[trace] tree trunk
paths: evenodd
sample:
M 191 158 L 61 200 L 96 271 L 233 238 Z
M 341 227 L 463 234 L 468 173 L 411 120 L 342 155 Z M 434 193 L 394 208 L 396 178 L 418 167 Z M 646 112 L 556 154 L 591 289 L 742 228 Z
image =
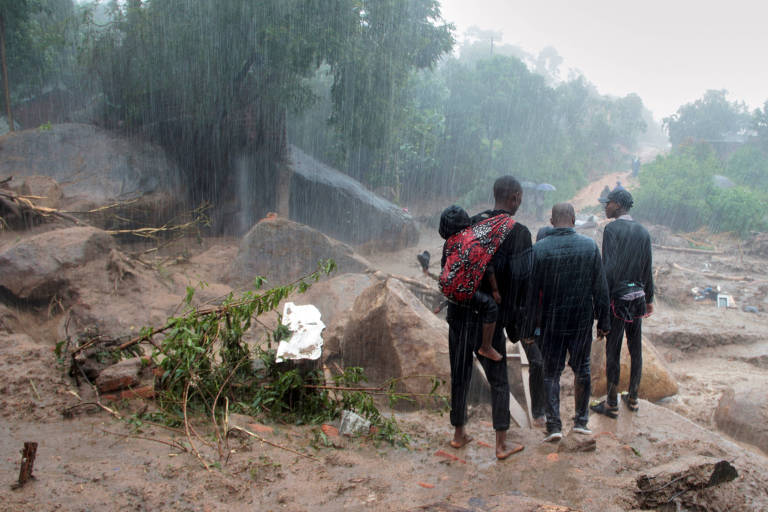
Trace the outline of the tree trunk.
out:
M 14 130 L 14 124 L 12 114 L 7 70 L 5 46 L 5 33 L 4 18 L 1 12 L 0 14 L 0 58 L 2 70 L 2 74 L 7 117 L 9 125 L 9 129 L 12 133 Z

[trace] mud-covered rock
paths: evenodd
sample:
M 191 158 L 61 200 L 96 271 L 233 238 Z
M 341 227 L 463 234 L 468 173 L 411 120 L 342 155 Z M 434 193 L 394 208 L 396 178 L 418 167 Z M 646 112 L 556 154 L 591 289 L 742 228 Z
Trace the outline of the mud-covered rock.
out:
M 103 369 L 99 374 L 95 382 L 98 389 L 101 393 L 105 393 L 136 386 L 139 382 L 139 375 L 143 365 L 140 357 L 136 357 L 120 361 Z
M 0 333 L 12 333 L 12 326 L 17 320 L 16 316 L 13 311 L 3 304 L 0 303 Z
M 341 361 L 342 366 L 362 366 L 371 382 L 377 384 L 392 378 L 403 379 L 398 387 L 402 391 L 416 393 L 428 393 L 432 387 L 432 381 L 429 377 L 407 378 L 411 376 L 433 376 L 448 381 L 450 373 L 447 341 L 448 333 L 447 325 L 426 308 L 400 281 L 391 278 L 373 284 L 358 297 L 343 329 L 337 332 L 339 352 L 335 357 Z M 420 403 L 428 403 L 428 400 L 419 399 Z M 445 393 L 447 388 L 443 387 L 438 390 Z
M 73 227 L 45 232 L 27 238 L 23 238 L 0 248 L 0 285 L 19 299 L 40 300 L 47 300 L 58 294 L 67 282 L 65 271 L 106 255 L 113 246 L 113 240 L 106 232 L 90 227 Z
M 242 238 L 231 276 L 233 281 L 247 284 L 257 276 L 265 276 L 269 287 L 288 283 L 317 270 L 318 261 L 330 258 L 335 261 L 340 273 L 365 271 L 370 265 L 363 258 L 355 254 L 348 245 L 333 239 L 310 227 L 281 217 L 270 217 L 259 222 Z
M 642 355 L 643 359 L 642 376 L 639 391 L 639 397 L 651 401 L 655 401 L 665 397 L 674 395 L 678 393 L 678 384 L 666 365 L 661 355 L 649 340 L 644 338 L 642 342 Z M 606 360 L 605 347 L 605 341 L 595 340 L 592 345 L 591 362 L 592 394 L 597 397 L 606 393 L 606 381 L 605 364 Z M 622 347 L 620 363 L 620 376 L 619 389 L 625 391 L 628 387 L 630 372 L 630 357 L 624 340 Z
M 331 279 L 315 283 L 307 292 L 292 299 L 296 304 L 314 304 L 321 313 L 323 323 L 327 326 L 332 326 L 339 316 L 352 308 L 357 298 L 378 279 L 369 274 L 348 273 L 336 276 Z
M 48 176 L 28 176 L 21 179 L 21 183 L 17 190 L 19 194 L 25 196 L 35 196 L 32 200 L 35 205 L 49 208 L 60 209 L 63 197 L 63 193 L 60 185 L 56 180 Z
M 735 439 L 755 445 L 768 454 L 768 395 L 762 387 L 742 390 L 727 389 L 721 397 L 715 412 L 715 422 L 718 428 Z

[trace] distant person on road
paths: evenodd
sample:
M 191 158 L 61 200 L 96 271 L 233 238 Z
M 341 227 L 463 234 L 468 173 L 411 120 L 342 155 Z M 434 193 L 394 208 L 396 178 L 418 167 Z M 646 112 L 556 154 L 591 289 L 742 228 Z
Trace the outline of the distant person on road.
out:
M 474 309 L 478 314 L 483 325 L 482 330 L 482 342 L 477 351 L 478 354 L 497 362 L 503 358 L 492 346 L 492 340 L 498 316 L 498 306 L 501 302 L 501 297 L 499 292 L 494 270 L 495 270 L 493 257 L 486 268 L 480 287 L 473 295 L 470 301 L 465 306 Z M 441 269 L 444 268 L 449 250 L 449 239 L 471 225 L 470 217 L 463 208 L 454 205 L 445 209 L 441 215 L 439 229 L 439 233 L 446 242 L 443 247 L 441 262 Z
M 493 425 L 496 435 L 495 456 L 501 460 L 523 449 L 522 445 L 508 443 L 507 434 L 510 424 L 509 401 L 509 387 L 507 370 L 505 328 L 512 338 L 518 330 L 517 324 L 530 268 L 531 233 L 521 222 L 516 224 L 498 249 L 494 258 L 494 271 L 502 301 L 491 346 L 503 357 L 499 362 L 483 357 L 477 358 L 483 368 L 491 388 L 491 402 Z M 481 344 L 482 321 L 472 309 L 449 302 L 446 316 L 449 326 L 449 352 L 451 372 L 451 405 L 450 420 L 455 429 L 451 447 L 461 448 L 473 439 L 466 433 L 467 413 L 467 396 L 472 372 L 473 356 Z M 523 194 L 521 184 L 511 176 L 502 176 L 494 182 L 493 190 L 495 201 L 494 209 L 474 216 L 471 220 L 475 223 L 502 213 L 515 215 L 522 201 Z
M 642 318 L 653 313 L 654 285 L 653 281 L 651 240 L 648 231 L 628 214 L 633 204 L 633 197 L 627 190 L 616 188 L 604 200 L 606 217 L 614 220 L 605 227 L 602 246 L 602 256 L 611 298 L 611 326 L 606 341 L 606 360 L 607 394 L 606 400 L 592 406 L 593 411 L 615 418 L 618 413 L 617 395 L 620 376 L 620 353 L 625 330 L 631 363 L 628 394 L 621 396 L 630 412 L 639 410 L 638 393 L 642 371 Z
M 641 165 L 641 161 L 639 157 L 634 157 L 632 163 L 632 176 L 636 178 L 639 174 L 640 169 Z
M 534 245 L 532 276 L 527 298 L 528 310 L 525 326 L 525 341 L 531 343 L 538 330 L 540 347 L 544 360 L 544 387 L 546 398 L 546 435 L 544 441 L 550 442 L 562 440 L 562 423 L 560 417 L 560 379 L 568 355 L 568 363 L 574 373 L 575 413 L 573 431 L 582 434 L 591 434 L 588 424 L 591 387 L 590 361 L 593 321 L 598 319 L 597 332 L 602 337 L 607 333 L 610 322 L 608 289 L 598 247 L 592 239 L 574 232 L 575 212 L 571 203 L 561 203 L 553 206 L 551 220 L 554 231 Z
M 609 186 L 607 185 L 605 185 L 600 195 L 599 201 L 602 202 L 603 202 L 604 199 L 607 198 L 608 194 L 610 194 L 611 190 Z

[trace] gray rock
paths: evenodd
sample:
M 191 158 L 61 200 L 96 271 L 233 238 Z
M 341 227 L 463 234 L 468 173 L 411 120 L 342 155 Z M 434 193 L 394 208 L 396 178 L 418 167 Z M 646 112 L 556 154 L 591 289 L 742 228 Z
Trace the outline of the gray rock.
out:
M 241 283 L 249 283 L 256 276 L 262 276 L 266 278 L 270 287 L 291 282 L 316 270 L 318 261 L 329 258 L 335 261 L 340 272 L 360 272 L 368 269 L 369 265 L 364 259 L 356 255 L 349 246 L 328 237 L 313 228 L 279 217 L 271 217 L 263 220 L 255 225 L 243 238 L 233 266 L 232 280 Z
M 316 160 L 295 147 L 290 147 L 290 157 L 292 172 L 290 190 L 290 218 L 318 229 L 339 240 L 355 244 L 370 243 L 378 249 L 396 250 L 415 244 L 418 240 L 418 232 L 412 217 L 398 206 L 366 189 L 356 180 Z
M 4 175 L 18 177 L 40 175 L 49 176 L 61 184 L 62 191 L 68 199 L 78 199 L 100 204 L 110 201 L 128 200 L 163 191 L 170 191 L 169 197 L 180 196 L 181 184 L 179 169 L 159 147 L 139 140 L 120 136 L 91 125 L 79 124 L 56 124 L 49 130 L 26 130 L 9 134 L 3 138 L 0 154 L 0 165 Z
M 761 388 L 739 390 L 727 389 L 721 397 L 715 412 L 715 423 L 719 429 L 733 438 L 753 445 L 768 453 L 768 394 Z
M 82 265 L 92 260 L 107 254 L 113 245 L 113 240 L 106 232 L 90 227 L 73 227 L 41 233 L 0 248 L 0 284 L 18 298 L 34 300 L 51 299 L 66 285 L 66 278 L 61 274 L 65 270 Z

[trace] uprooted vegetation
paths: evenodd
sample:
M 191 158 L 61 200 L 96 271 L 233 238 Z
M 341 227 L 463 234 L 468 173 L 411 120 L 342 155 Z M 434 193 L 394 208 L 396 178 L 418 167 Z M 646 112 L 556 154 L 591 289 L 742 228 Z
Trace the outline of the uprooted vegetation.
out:
M 292 293 L 306 291 L 312 283 L 335 270 L 335 262 L 328 260 L 319 264 L 316 271 L 290 284 L 261 291 L 262 279 L 257 277 L 254 289 L 237 298 L 231 294 L 219 305 L 194 308 L 193 304 L 194 288 L 188 288 L 183 314 L 170 318 L 161 328 L 144 328 L 137 337 L 119 340 L 96 335 L 81 335 L 61 341 L 57 346 L 57 356 L 61 362 L 69 361 L 71 376 L 90 383 L 96 395 L 95 403 L 85 401 L 64 410 L 67 417 L 83 406 L 100 407 L 118 418 L 134 421 L 152 421 L 183 431 L 187 442 L 171 442 L 177 449 L 194 454 L 206 468 L 222 464 L 229 458 L 228 438 L 235 430 L 267 442 L 243 425 L 233 425 L 229 416 L 236 413 L 288 424 L 320 424 L 333 421 L 345 410 L 353 411 L 371 422 L 369 436 L 375 441 L 383 440 L 406 447 L 410 437 L 400 430 L 394 416 L 384 416 L 377 407 L 376 394 L 386 397 L 391 404 L 399 400 L 411 400 L 409 394 L 398 391 L 398 379 L 392 379 L 376 387 L 362 387 L 367 379 L 361 367 L 337 368 L 335 373 L 295 361 L 277 362 L 275 345 L 290 335 L 288 328 L 280 323 L 264 343 L 252 345 L 243 337 L 260 315 L 273 310 Z M 105 405 L 95 383 L 89 356 L 112 364 L 126 357 L 143 356 L 145 347 L 151 349 L 149 356 L 142 359 L 143 365 L 153 367 L 155 410 L 150 413 L 146 407 L 138 414 L 126 415 L 113 406 Z M 435 379 L 431 395 L 441 399 L 434 393 L 441 381 Z

